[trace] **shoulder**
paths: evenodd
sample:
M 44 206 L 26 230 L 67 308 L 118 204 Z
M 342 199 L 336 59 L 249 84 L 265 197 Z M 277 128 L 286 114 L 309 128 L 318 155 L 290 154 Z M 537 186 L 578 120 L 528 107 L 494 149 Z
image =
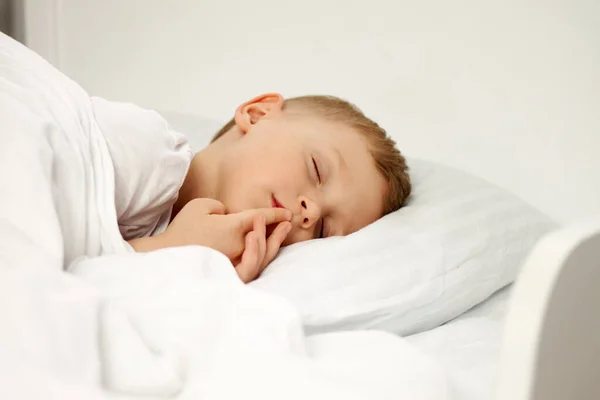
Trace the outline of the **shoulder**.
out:
M 176 199 L 180 188 L 187 173 L 193 155 L 186 136 L 172 129 L 167 122 L 158 112 L 145 109 L 130 103 L 113 102 L 94 97 L 92 101 L 95 117 L 109 148 L 115 171 L 115 202 L 121 233 L 125 239 L 150 235 L 165 227 L 169 220 L 172 206 Z

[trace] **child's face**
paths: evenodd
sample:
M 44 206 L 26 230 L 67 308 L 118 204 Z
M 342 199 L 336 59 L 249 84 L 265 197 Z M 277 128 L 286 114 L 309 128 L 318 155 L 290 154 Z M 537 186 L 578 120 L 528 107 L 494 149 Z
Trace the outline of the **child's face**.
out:
M 251 109 L 241 122 L 236 113 L 236 121 L 244 133 L 228 147 L 220 163 L 218 180 L 219 184 L 217 198 L 224 203 L 230 213 L 252 208 L 271 207 L 285 207 L 293 212 L 292 229 L 284 243 L 286 245 L 315 238 L 347 235 L 377 220 L 382 214 L 385 189 L 385 181 L 376 168 L 363 137 L 350 127 L 315 116 L 303 115 L 290 115 L 284 112 L 272 112 L 265 115 L 253 114 Z

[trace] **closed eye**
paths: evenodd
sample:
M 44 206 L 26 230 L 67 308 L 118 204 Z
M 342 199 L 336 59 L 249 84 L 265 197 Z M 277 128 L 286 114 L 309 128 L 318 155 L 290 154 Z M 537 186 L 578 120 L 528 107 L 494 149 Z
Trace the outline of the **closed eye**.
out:
M 321 177 L 320 172 L 318 166 L 314 157 L 312 157 L 312 160 L 315 171 L 317 176 L 318 182 L 320 185 L 321 183 Z

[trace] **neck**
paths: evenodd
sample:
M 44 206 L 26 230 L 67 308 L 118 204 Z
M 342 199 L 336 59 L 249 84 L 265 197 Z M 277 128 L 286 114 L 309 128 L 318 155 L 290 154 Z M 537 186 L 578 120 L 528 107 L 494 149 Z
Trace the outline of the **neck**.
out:
M 188 202 L 197 198 L 208 198 L 219 200 L 219 172 L 220 160 L 227 156 L 227 150 L 233 146 L 235 142 L 241 138 L 243 134 L 236 125 L 221 137 L 196 154 L 193 159 L 183 184 L 180 190 L 172 211 L 171 220 L 175 217 Z

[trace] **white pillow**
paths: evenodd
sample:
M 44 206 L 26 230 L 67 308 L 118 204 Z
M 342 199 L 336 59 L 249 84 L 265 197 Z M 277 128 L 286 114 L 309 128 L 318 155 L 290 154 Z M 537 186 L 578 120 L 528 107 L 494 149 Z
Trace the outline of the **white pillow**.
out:
M 436 327 L 460 315 L 514 280 L 520 267 L 529 251 L 541 235 L 556 227 L 551 220 L 507 191 L 461 171 L 426 161 L 409 160 L 414 191 L 406 207 L 349 236 L 301 243 L 285 248 L 276 259 L 251 286 L 287 298 L 301 313 L 308 334 L 351 329 L 380 329 L 404 335 L 412 334 Z
M 216 120 L 204 118 L 197 116 L 171 111 L 156 111 L 164 117 L 172 128 L 176 131 L 184 134 L 188 137 L 190 146 L 193 151 L 198 151 L 207 146 L 214 135 L 224 126 L 226 122 L 221 122 Z

